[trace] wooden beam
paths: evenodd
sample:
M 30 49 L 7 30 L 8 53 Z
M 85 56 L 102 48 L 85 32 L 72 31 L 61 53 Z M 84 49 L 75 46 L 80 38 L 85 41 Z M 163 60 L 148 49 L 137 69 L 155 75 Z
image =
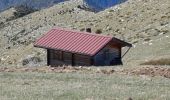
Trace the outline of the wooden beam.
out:
M 64 60 L 63 55 L 63 51 L 61 51 L 61 61 L 63 61 Z
M 47 49 L 47 66 L 51 65 L 50 64 L 50 57 L 51 59 L 50 55 L 50 51 L 51 50 Z
M 122 49 L 123 48 L 119 47 L 119 56 L 121 60 L 122 53 Z
M 72 66 L 75 66 L 75 55 L 76 54 L 72 53 Z
M 94 65 L 94 61 L 93 57 L 94 59 L 93 55 L 90 59 L 91 63 L 90 61 L 90 65 Z
M 131 48 L 130 46 L 126 52 L 125 52 L 121 58 L 122 58 L 128 53 Z

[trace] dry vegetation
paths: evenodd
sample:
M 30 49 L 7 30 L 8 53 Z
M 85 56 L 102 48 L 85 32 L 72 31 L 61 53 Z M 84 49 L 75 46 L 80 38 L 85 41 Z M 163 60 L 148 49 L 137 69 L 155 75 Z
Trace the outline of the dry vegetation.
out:
M 14 20 L 8 20 L 14 16 L 13 14 L 17 10 L 12 8 L 0 14 L 0 100 L 132 100 L 170 100 L 170 65 L 170 59 L 149 60 L 156 58 L 170 58 L 170 9 L 169 0 L 129 0 L 122 4 L 98 13 L 94 13 L 82 10 L 76 7 L 81 4 L 74 2 L 78 0 L 72 0 L 56 5 L 50 8 L 41 10 Z M 106 68 L 98 67 L 100 68 L 88 67 L 59 67 L 55 68 L 47 67 L 22 67 L 23 65 L 28 66 L 43 66 L 46 62 L 45 57 L 47 53 L 43 50 L 34 48 L 32 44 L 34 41 L 44 33 L 56 26 L 70 28 L 80 30 L 90 26 L 96 33 L 105 34 L 109 33 L 118 38 L 128 41 L 134 45 L 128 54 L 123 58 L 124 66 L 118 66 Z M 36 62 L 32 61 L 36 58 Z M 166 66 L 159 66 L 161 65 L 168 65 Z M 141 62 L 146 62 L 141 64 L 140 66 Z M 145 66 L 147 65 L 153 65 L 151 66 Z M 4 66 L 10 66 L 8 67 L 2 67 Z
M 149 56 L 154 53 L 155 57 L 162 55 L 163 52 L 169 54 L 168 50 L 170 47 L 166 48 L 169 44 L 170 32 L 170 27 L 169 29 L 170 23 L 170 9 L 169 0 L 129 0 L 121 4 L 103 11 L 96 13 L 91 12 L 80 9 L 77 6 L 82 4 L 82 0 L 71 0 L 61 3 L 49 8 L 40 10 L 25 16 L 19 18 L 14 20 L 7 21 L 10 17 L 14 16 L 13 13 L 16 12 L 15 9 L 10 9 L 0 14 L 0 24 L 1 22 L 0 29 L 0 57 L 1 61 L 0 64 L 6 66 L 16 66 L 22 65 L 22 61 L 26 59 L 28 55 L 36 56 L 37 51 L 41 53 L 40 57 L 42 60 L 46 53 L 42 50 L 36 49 L 31 45 L 34 41 L 45 33 L 52 28 L 57 26 L 72 29 L 80 30 L 88 27 L 92 28 L 92 31 L 97 33 L 108 34 L 112 35 L 120 39 L 133 43 L 136 47 L 131 54 L 138 59 L 144 59 L 140 56 Z M 161 48 L 162 49 L 167 49 L 167 52 L 161 51 L 157 51 Z M 140 53 L 142 49 L 143 54 L 139 56 L 134 54 Z M 148 50 L 146 49 L 153 45 L 156 47 Z M 130 59 L 129 55 L 126 59 Z M 168 38 L 161 39 L 161 38 L 166 37 Z M 136 50 L 137 47 L 140 50 Z M 153 51 L 150 53 L 146 52 Z M 159 40 L 154 38 L 159 38 Z
M 0 72 L 0 96 L 1 100 L 129 100 L 130 98 L 133 100 L 169 100 L 170 98 L 170 84 L 170 80 L 166 78 L 160 77 L 151 77 L 143 75 L 137 76 L 132 75 L 128 75 L 121 73 L 115 73 L 109 74 L 85 72 L 68 72 L 62 73 L 48 72 L 44 73 L 44 72 L 33 71 L 33 72 L 29 71 L 25 72 L 19 71 L 17 72 Z
M 128 74 L 135 75 L 145 75 L 153 77 L 157 76 L 161 76 L 166 78 L 170 78 L 170 68 L 168 67 L 160 67 L 162 66 L 154 67 L 156 66 L 142 67 L 142 66 L 139 68 L 135 68 L 131 69 L 133 68 L 125 69 L 121 72 Z
M 0 98 L 3 100 L 35 100 L 39 99 L 44 100 L 85 100 L 149 100 L 170 100 L 169 92 L 170 94 L 170 67 L 168 66 L 161 67 L 161 66 L 156 67 L 150 66 L 146 67 L 130 68 L 122 69 L 121 66 L 105 68 L 101 67 L 79 67 L 63 66 L 61 67 L 1 67 L 0 70 Z
M 88 74 L 90 73 L 92 74 L 97 73 L 101 74 L 110 75 L 117 73 L 118 74 L 135 75 L 139 76 L 140 75 L 146 75 L 150 77 L 160 76 L 165 78 L 169 78 L 170 80 L 170 69 L 169 67 L 165 67 L 157 66 L 159 67 L 152 66 L 144 67 L 140 66 L 142 67 L 132 68 L 128 68 L 118 69 L 110 67 L 109 68 L 105 68 L 99 67 L 100 68 L 94 67 L 75 67 L 67 66 L 64 66 L 60 67 L 2 67 L 0 68 L 0 72 L 31 72 L 49 73 L 80 73 Z
M 164 58 L 156 60 L 151 60 L 143 63 L 140 65 L 170 65 L 170 58 L 165 58 L 163 59 Z
M 115 73 L 116 71 L 112 68 L 104 68 L 88 67 L 76 67 L 66 66 L 63 66 L 59 67 L 2 67 L 0 68 L 0 72 L 34 72 L 47 73 L 51 73 L 49 72 L 56 73 L 100 73 L 109 75 Z M 119 72 L 118 70 L 117 72 Z

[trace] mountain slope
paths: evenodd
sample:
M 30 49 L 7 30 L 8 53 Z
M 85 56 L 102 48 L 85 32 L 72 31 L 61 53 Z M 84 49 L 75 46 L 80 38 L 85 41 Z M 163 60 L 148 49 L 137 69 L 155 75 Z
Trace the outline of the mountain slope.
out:
M 32 46 L 32 43 L 43 34 L 52 28 L 57 26 L 62 27 L 79 30 L 86 27 L 91 27 L 93 31 L 102 30 L 104 35 L 108 33 L 113 35 L 118 38 L 129 42 L 134 44 L 135 48 L 132 48 L 130 52 L 126 55 L 124 59 L 126 64 L 132 63 L 132 64 L 136 63 L 138 64 L 147 59 L 155 58 L 166 55 L 170 57 L 169 37 L 170 35 L 170 9 L 169 0 L 129 0 L 126 2 L 98 13 L 94 13 L 82 10 L 76 7 L 81 4 L 82 4 L 82 0 L 70 0 L 72 1 L 67 1 L 63 3 L 60 3 L 52 7 L 38 11 L 23 17 L 10 21 L 4 22 L 4 27 L 0 28 L 0 49 L 1 53 L 0 55 L 1 59 L 0 61 L 1 65 L 16 65 L 21 66 L 23 59 L 27 59 L 31 56 L 37 56 L 41 58 L 45 63 L 45 51 L 41 49 L 37 49 Z M 0 17 L 4 14 L 0 14 Z M 162 38 L 162 40 L 158 39 Z
M 0 3 L 0 11 L 4 11 L 4 10 L 9 8 L 12 7 L 20 5 L 26 5 L 33 8 L 38 9 L 39 9 L 51 6 L 60 2 L 67 1 L 65 0 L 48 0 L 48 3 L 47 0 L 1 0 Z

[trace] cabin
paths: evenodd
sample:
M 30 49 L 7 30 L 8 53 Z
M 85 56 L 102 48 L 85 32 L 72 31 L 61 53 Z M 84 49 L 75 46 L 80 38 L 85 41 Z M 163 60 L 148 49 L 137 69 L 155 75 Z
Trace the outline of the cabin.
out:
M 84 3 L 83 4 L 92 10 L 97 12 L 108 8 L 113 6 L 124 2 L 128 0 L 83 0 Z
M 36 47 L 43 48 L 47 49 L 47 65 L 50 66 L 61 66 L 65 65 L 80 66 L 109 66 L 122 64 L 121 54 L 122 50 L 123 49 L 121 48 L 126 46 L 130 48 L 132 45 L 128 43 L 113 37 L 113 36 L 91 33 L 87 32 L 83 32 L 59 28 L 56 28 L 52 29 L 44 35 L 35 41 L 34 46 Z

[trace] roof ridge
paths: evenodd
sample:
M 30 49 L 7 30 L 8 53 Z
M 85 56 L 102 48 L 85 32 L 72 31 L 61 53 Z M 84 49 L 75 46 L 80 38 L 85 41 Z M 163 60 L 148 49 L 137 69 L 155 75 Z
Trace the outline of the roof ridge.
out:
M 77 30 L 65 29 L 66 28 L 55 27 L 57 28 L 53 28 L 53 30 L 60 30 L 70 32 L 80 33 L 84 34 L 97 36 L 111 38 L 115 38 L 113 36 L 109 35 L 100 34 L 92 33 L 84 32 Z

